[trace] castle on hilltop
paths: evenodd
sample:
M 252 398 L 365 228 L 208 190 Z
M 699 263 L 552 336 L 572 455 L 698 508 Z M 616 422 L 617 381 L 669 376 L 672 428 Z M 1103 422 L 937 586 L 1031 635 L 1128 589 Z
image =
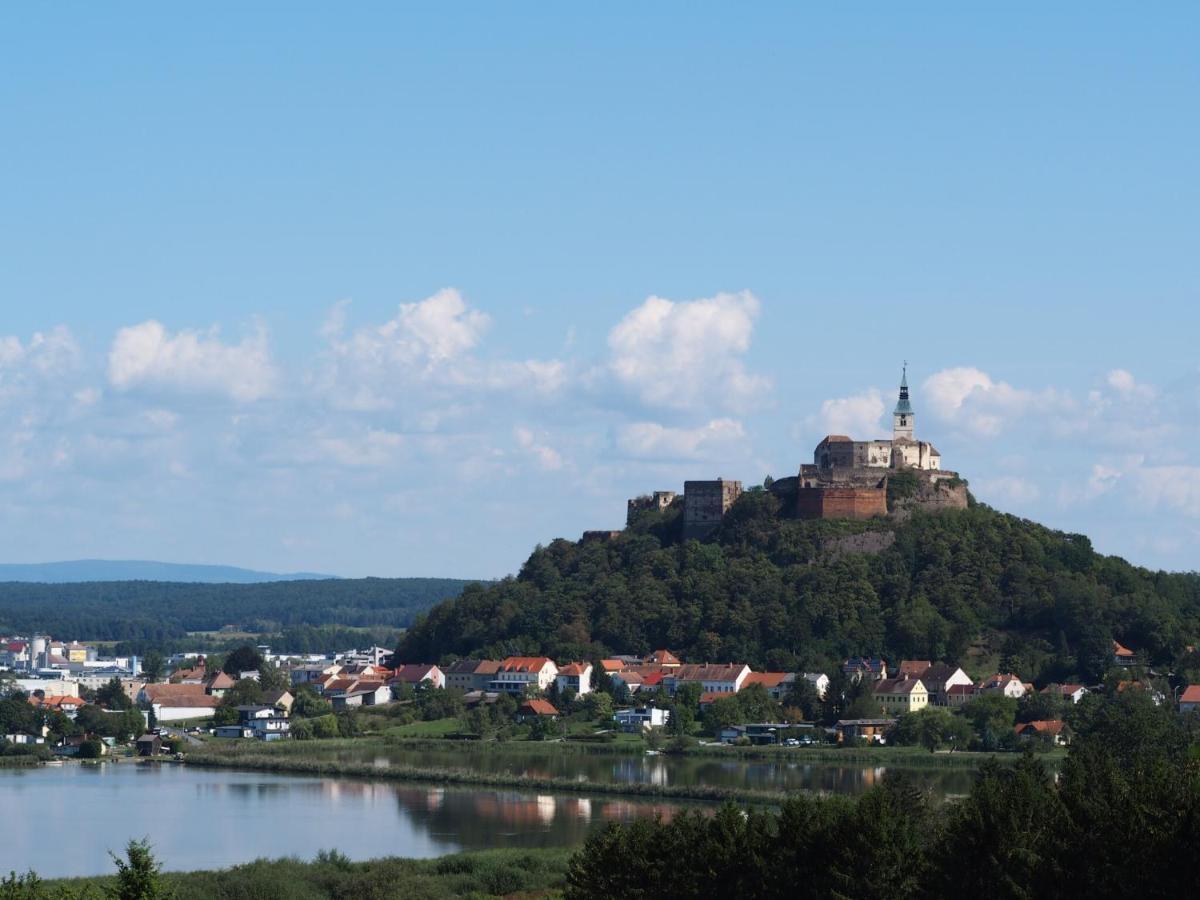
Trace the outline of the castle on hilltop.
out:
M 768 489 L 782 501 L 785 514 L 802 519 L 829 518 L 869 519 L 874 517 L 902 514 L 913 508 L 933 509 L 966 508 L 967 488 L 956 472 L 942 469 L 940 453 L 930 442 L 915 439 L 915 413 L 910 400 L 906 364 L 902 375 L 890 439 L 857 440 L 845 435 L 827 435 L 815 446 L 812 463 L 801 464 L 798 474 L 770 482 Z M 683 499 L 683 538 L 703 538 L 713 531 L 743 492 L 742 482 L 719 478 L 711 481 L 685 481 Z M 666 510 L 681 500 L 674 491 L 659 491 L 627 501 L 627 525 L 644 512 Z M 892 491 L 892 505 L 889 510 L 889 479 L 899 480 L 903 474 L 904 491 Z M 585 538 L 609 535 L 615 532 L 587 532 Z

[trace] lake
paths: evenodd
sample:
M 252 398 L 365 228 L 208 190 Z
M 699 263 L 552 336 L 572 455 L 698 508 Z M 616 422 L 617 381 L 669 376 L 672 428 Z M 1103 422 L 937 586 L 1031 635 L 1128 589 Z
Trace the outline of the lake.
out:
M 802 751 L 765 760 L 730 757 L 584 753 L 550 744 L 536 750 L 526 745 L 517 750 L 497 751 L 482 745 L 457 745 L 444 749 L 433 746 L 370 746 L 324 750 L 319 745 L 308 744 L 305 752 L 344 762 L 371 763 L 380 768 L 397 765 L 547 778 L 551 777 L 605 783 L 642 783 L 663 786 L 686 786 L 703 785 L 735 789 L 803 791 L 858 795 L 878 784 L 887 768 L 901 768 L 936 800 L 967 794 L 974 780 L 975 769 L 963 766 L 904 767 L 895 765 L 847 764 L 806 759 Z
M 0 769 L 0 805 L 6 822 L 0 848 L 0 873 L 31 869 L 48 878 L 109 873 L 115 870 L 107 851 L 121 851 L 128 840 L 149 837 L 165 870 L 218 869 L 264 857 L 295 856 L 309 860 L 321 849 L 336 848 L 355 860 L 391 856 L 426 858 L 462 851 L 502 847 L 577 846 L 595 824 L 657 814 L 669 817 L 682 807 L 679 803 L 547 795 L 511 790 L 459 789 L 375 783 L 348 779 L 299 777 L 126 761 L 118 763 L 69 764 L 28 769 Z
M 0 769 L 0 802 L 6 825 L 0 848 L 0 873 L 33 869 L 45 878 L 112 872 L 108 849 L 120 851 L 131 838 L 149 837 L 166 870 L 217 869 L 263 857 L 295 856 L 310 860 L 320 849 L 337 849 L 354 859 L 393 856 L 427 858 L 461 851 L 505 847 L 578 846 L 596 825 L 656 814 L 668 818 L 691 804 L 649 799 L 557 795 L 513 789 L 455 788 L 236 771 L 123 761 L 118 763 L 60 765 L 28 769 Z M 382 748 L 330 752 L 343 761 L 370 761 L 381 768 L 396 764 L 608 782 L 798 790 L 857 795 L 881 781 L 885 767 L 778 760 L 575 753 L 548 748 L 494 753 L 482 748 Z M 905 769 L 936 799 L 967 793 L 975 775 L 970 768 Z

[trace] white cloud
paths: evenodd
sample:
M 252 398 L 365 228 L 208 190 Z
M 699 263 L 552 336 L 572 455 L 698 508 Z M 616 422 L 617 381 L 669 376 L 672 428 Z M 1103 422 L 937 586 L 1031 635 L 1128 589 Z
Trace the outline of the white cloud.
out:
M 1002 506 L 1007 503 L 1022 505 L 1030 504 L 1039 499 L 1041 492 L 1037 485 L 1029 479 L 1011 475 L 972 480 L 972 489 L 984 501 Z
M 108 375 L 112 386 L 124 391 L 143 387 L 194 393 L 216 393 L 244 402 L 259 400 L 272 392 L 276 379 L 265 330 L 262 326 L 237 344 L 224 343 L 215 328 L 205 333 L 185 329 L 172 335 L 159 321 L 148 321 L 118 330 L 109 352 Z
M 936 418 L 960 425 L 979 436 L 995 436 L 1006 428 L 1021 425 L 1033 413 L 1049 413 L 1058 416 L 1075 407 L 1068 395 L 1051 389 L 1037 392 L 1015 388 L 1006 382 L 996 380 L 976 367 L 956 367 L 942 370 L 929 377 L 923 384 L 919 404 L 928 408 Z
M 71 331 L 62 325 L 45 332 L 35 332 L 26 342 L 15 336 L 0 336 L 0 402 L 26 394 L 38 385 L 69 374 L 79 368 L 82 360 L 82 353 Z
M 537 435 L 530 429 L 523 427 L 516 427 L 513 432 L 514 438 L 521 449 L 533 457 L 541 468 L 548 471 L 555 471 L 563 468 L 564 462 L 561 454 L 546 443 L 544 436 Z
M 420 302 L 401 304 L 396 316 L 381 324 L 365 326 L 346 333 L 348 300 L 335 304 L 320 331 L 329 343 L 315 380 L 318 387 L 335 407 L 349 410 L 368 411 L 393 409 L 403 405 L 442 405 L 448 402 L 446 395 L 461 396 L 463 391 L 531 392 L 543 396 L 562 390 L 568 376 L 565 364 L 558 360 L 480 360 L 473 355 L 491 324 L 488 315 L 469 306 L 458 291 L 446 288 Z M 419 385 L 425 391 L 419 403 L 407 388 Z M 430 390 L 442 391 L 443 396 L 430 396 Z
M 813 424 L 822 435 L 841 434 L 858 439 L 873 439 L 885 433 L 881 422 L 887 406 L 879 389 L 872 388 L 861 393 L 847 397 L 823 400 L 819 414 Z
M 1200 466 L 1180 465 L 1165 466 L 1145 466 L 1132 473 L 1138 500 L 1145 506 L 1151 509 L 1165 508 L 1192 517 L 1200 517 Z
M 700 459 L 729 454 L 745 442 L 745 430 L 739 421 L 727 418 L 710 420 L 706 425 L 691 429 L 670 427 L 650 422 L 633 423 L 619 428 L 616 434 L 616 448 L 626 456 L 644 459 Z
M 618 382 L 647 405 L 672 409 L 739 408 L 758 402 L 769 389 L 769 379 L 748 373 L 741 358 L 748 350 L 760 304 L 752 294 L 746 291 L 687 302 L 673 302 L 653 295 L 625 316 L 609 333 L 610 370 Z
M 321 460 L 333 462 L 341 466 L 359 468 L 381 467 L 393 463 L 404 444 L 403 435 L 380 429 L 367 429 L 365 433 L 352 436 L 341 436 L 322 434 L 315 436 L 312 441 L 312 455 Z

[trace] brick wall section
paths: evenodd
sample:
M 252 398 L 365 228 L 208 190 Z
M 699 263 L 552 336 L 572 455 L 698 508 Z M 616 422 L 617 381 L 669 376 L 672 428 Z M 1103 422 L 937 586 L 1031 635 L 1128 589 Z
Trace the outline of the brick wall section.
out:
M 867 519 L 887 515 L 886 488 L 873 488 L 830 487 L 826 488 L 802 488 L 797 491 L 795 514 L 800 519 L 833 518 Z

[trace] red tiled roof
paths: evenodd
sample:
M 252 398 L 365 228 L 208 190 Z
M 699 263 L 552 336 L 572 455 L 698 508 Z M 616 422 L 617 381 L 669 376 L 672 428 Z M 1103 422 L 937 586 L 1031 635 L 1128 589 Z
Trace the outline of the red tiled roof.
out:
M 681 660 L 669 650 L 663 649 L 654 651 L 647 659 L 646 662 L 663 665 L 679 665 Z
M 1083 688 L 1083 685 L 1075 684 L 1051 684 L 1042 689 L 1040 693 L 1045 694 L 1058 693 L 1063 696 L 1071 696 Z
M 873 693 L 878 694 L 909 695 L 919 686 L 924 686 L 920 679 L 910 678 L 881 679 L 876 685 Z
M 899 667 L 899 674 L 904 677 L 918 678 L 922 675 L 932 666 L 932 662 L 928 660 L 901 660 Z
M 495 674 L 499 669 L 501 664 L 499 661 L 489 660 L 464 659 L 456 662 L 442 670 L 445 674 L 468 675 L 488 675 Z
M 694 664 L 681 666 L 669 675 L 677 681 L 733 681 L 746 668 L 745 664 Z
M 585 675 L 591 664 L 587 664 L 574 662 L 563 667 L 558 670 L 558 675 L 562 676 L 581 677 Z
M 147 699 L 152 703 L 159 703 L 165 706 L 181 707 L 192 706 L 205 706 L 205 701 L 212 700 L 212 706 L 216 706 L 217 698 L 204 693 L 204 684 L 148 684 L 143 689 Z
M 732 694 L 716 692 L 705 692 L 700 695 L 698 703 L 702 706 L 712 703 L 721 698 L 732 696 Z
M 1188 686 L 1183 692 L 1180 697 L 1180 703 L 1200 703 L 1200 684 Z
M 500 671 L 509 672 L 538 672 L 548 663 L 553 661 L 546 657 L 508 657 L 501 664 Z
M 527 701 L 521 705 L 519 712 L 526 714 L 530 713 L 541 716 L 559 716 L 559 712 L 549 701 L 537 699 Z
M 1133 651 L 1125 647 L 1115 640 L 1112 641 L 1114 655 L 1118 657 L 1127 658 L 1131 658 L 1135 655 Z
M 767 689 L 777 688 L 787 677 L 787 673 L 777 673 L 773 672 L 759 673 L 751 672 L 743 682 L 743 688 L 748 687 L 753 684 L 760 684 Z
M 1045 734 L 1058 735 L 1063 729 L 1065 723 L 1061 720 L 1036 720 L 1025 724 L 1016 726 L 1017 733 L 1029 730 Z
M 414 684 L 433 676 L 433 672 L 437 667 L 432 664 L 404 664 L 396 668 L 394 676 L 391 680 Z
M 945 692 L 949 695 L 963 695 L 976 693 L 977 689 L 975 685 L 967 685 L 957 684 L 952 686 Z
M 203 684 L 156 684 L 148 685 L 143 689 L 151 704 L 173 707 L 215 708 L 219 703 L 219 698 L 206 694 Z
M 622 661 L 613 659 L 605 659 L 600 661 L 602 667 L 604 671 L 610 673 L 622 671 L 626 665 Z

